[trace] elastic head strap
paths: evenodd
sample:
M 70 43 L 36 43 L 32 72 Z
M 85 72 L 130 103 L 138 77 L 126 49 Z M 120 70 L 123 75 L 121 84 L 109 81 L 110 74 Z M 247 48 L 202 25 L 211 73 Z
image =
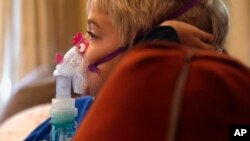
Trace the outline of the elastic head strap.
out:
M 120 54 L 124 52 L 128 49 L 128 46 L 124 47 L 119 48 L 115 51 L 109 54 L 101 59 L 95 63 L 88 66 L 88 70 L 92 72 L 100 73 L 100 71 L 97 66 L 112 59 Z
M 177 18 L 181 15 L 183 14 L 190 9 L 199 3 L 201 0 L 191 0 L 188 2 L 183 6 L 170 15 L 167 19 L 168 20 L 172 20 Z

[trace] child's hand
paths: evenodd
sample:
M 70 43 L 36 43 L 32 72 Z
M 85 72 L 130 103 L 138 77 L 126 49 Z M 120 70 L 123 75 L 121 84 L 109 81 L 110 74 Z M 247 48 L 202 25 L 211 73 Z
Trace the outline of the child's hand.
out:
M 188 46 L 193 47 L 195 47 L 203 49 L 215 50 L 217 48 L 213 45 L 212 44 L 214 40 L 214 36 L 211 34 L 205 32 L 196 27 L 186 23 L 178 21 L 165 21 L 160 25 L 163 26 L 169 26 L 173 27 L 176 31 L 180 40 L 181 43 Z

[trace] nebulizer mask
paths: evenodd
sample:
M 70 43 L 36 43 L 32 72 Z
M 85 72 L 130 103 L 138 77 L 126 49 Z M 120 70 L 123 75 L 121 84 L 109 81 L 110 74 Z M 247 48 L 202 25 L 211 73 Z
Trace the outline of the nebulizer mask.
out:
M 84 71 L 85 63 L 84 54 L 87 49 L 89 45 L 88 42 L 80 32 L 75 37 L 73 43 L 74 47 L 73 47 L 63 56 L 59 54 L 56 55 L 56 61 L 57 65 L 55 70 L 53 74 L 56 79 L 56 96 L 52 100 L 52 106 L 50 110 L 51 122 L 52 126 L 51 135 L 51 141 L 66 141 L 71 140 L 74 134 L 76 129 L 76 125 L 75 118 L 77 115 L 77 110 L 75 107 L 75 99 L 71 97 L 71 88 L 73 88 L 73 92 L 75 93 L 84 95 L 84 89 L 87 85 L 86 76 L 86 72 Z

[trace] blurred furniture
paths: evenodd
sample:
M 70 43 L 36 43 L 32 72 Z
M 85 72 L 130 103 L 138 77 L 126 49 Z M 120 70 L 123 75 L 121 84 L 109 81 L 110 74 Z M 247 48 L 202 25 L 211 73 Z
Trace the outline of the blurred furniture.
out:
M 39 67 L 24 77 L 19 83 L 10 99 L 7 103 L 0 118 L 0 124 L 4 121 L 12 116 L 17 113 L 24 110 L 38 105 L 47 103 L 51 102 L 52 97 L 54 97 L 55 93 L 55 80 L 52 74 L 52 73 L 51 69 L 44 67 Z

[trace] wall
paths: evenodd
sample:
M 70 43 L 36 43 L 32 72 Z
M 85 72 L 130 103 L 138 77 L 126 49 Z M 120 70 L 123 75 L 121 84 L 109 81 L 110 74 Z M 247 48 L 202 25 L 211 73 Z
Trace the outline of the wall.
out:
M 239 1 L 232 0 L 230 6 L 231 4 L 231 23 L 230 30 L 226 46 L 227 49 L 228 47 L 228 52 L 234 57 L 238 59 L 247 65 L 250 66 L 250 15 L 249 17 L 250 9 L 250 1 L 248 0 L 237 0 Z

